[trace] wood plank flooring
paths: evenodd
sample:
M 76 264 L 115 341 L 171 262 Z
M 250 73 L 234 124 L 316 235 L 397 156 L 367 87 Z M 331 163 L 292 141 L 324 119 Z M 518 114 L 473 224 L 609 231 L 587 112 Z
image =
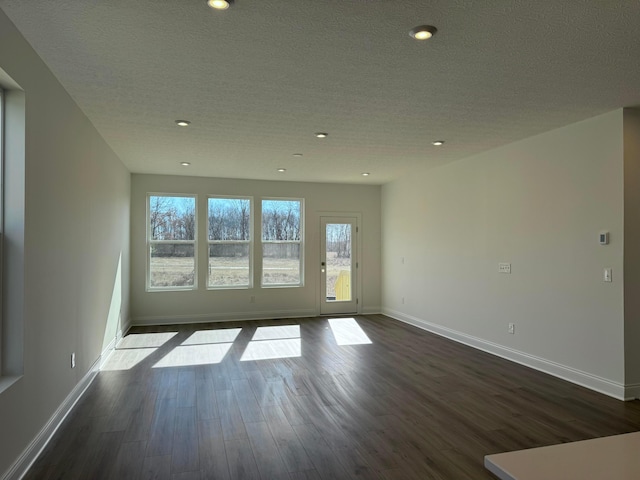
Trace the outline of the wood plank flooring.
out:
M 483 468 L 484 455 L 640 430 L 640 401 L 622 402 L 436 336 L 381 315 L 357 316 L 356 322 L 372 343 L 339 345 L 326 318 L 204 324 L 132 329 L 88 390 L 26 476 L 30 479 L 165 479 L 170 480 L 239 479 L 288 480 L 395 479 L 478 480 L 495 478 Z M 242 358 L 258 328 L 280 325 L 300 325 L 299 339 L 288 329 L 281 339 L 271 328 L 251 345 L 252 358 L 284 356 L 247 361 Z

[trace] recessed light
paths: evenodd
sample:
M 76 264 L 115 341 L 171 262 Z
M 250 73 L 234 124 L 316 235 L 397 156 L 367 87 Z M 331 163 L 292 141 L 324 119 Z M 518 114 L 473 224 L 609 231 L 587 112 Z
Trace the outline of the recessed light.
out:
M 370 173 L 366 172 L 365 172 L 360 175 L 364 176 L 365 176 L 365 177 L 370 175 Z
M 294 153 L 293 156 L 296 157 L 301 157 L 304 155 L 301 153 Z
M 442 146 L 445 142 L 442 140 L 437 140 L 432 142 L 432 145 L 437 146 Z
M 208 0 L 208 4 L 211 8 L 219 10 L 224 10 L 228 9 L 233 1 L 234 0 Z
M 410 36 L 417 40 L 426 40 L 430 38 L 435 35 L 437 31 L 436 27 L 429 25 L 423 25 L 413 28 L 409 33 Z
M 179 126 L 184 127 L 189 126 L 191 122 L 187 120 L 176 120 L 175 123 Z
M 184 161 L 186 162 L 180 162 L 180 165 L 185 166 L 190 166 L 191 164 L 192 163 L 188 162 Z
M 318 138 L 324 138 L 328 137 L 328 133 L 320 132 L 314 134 Z
M 286 171 L 286 169 L 282 168 L 278 168 L 277 171 L 281 173 L 287 172 Z

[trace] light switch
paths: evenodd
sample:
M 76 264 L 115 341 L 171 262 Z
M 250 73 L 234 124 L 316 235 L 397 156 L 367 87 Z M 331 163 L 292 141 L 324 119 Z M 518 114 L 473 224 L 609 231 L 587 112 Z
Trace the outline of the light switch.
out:
M 603 273 L 603 281 L 606 282 L 612 282 L 612 268 L 608 267 L 605 267 Z

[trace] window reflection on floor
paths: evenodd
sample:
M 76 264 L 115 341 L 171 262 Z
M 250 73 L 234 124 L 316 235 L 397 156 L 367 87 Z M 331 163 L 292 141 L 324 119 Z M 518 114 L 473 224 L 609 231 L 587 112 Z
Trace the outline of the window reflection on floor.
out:
M 180 344 L 167 353 L 154 364 L 153 368 L 175 367 L 197 365 L 216 364 L 222 362 L 240 333 L 242 328 L 223 329 L 199 330 L 194 332 Z M 179 333 L 177 332 L 131 334 L 122 339 L 118 346 L 102 367 L 104 371 L 123 370 L 128 370 L 141 363 Z
M 120 341 L 117 347 L 117 350 L 140 348 L 156 348 L 160 347 L 177 335 L 177 332 L 161 332 L 159 333 L 149 333 L 129 334 Z
M 101 370 L 128 370 L 143 362 L 163 347 L 166 347 L 155 356 L 151 358 L 149 363 L 155 362 L 153 368 L 177 367 L 220 364 L 229 353 L 241 332 L 242 328 L 225 328 L 200 330 L 195 331 L 178 345 L 169 350 L 165 345 L 176 336 L 178 332 L 130 334 L 123 338 L 116 349 L 103 365 Z M 301 357 L 302 353 L 300 325 L 259 326 L 241 356 L 240 361 L 255 361 L 273 359 Z M 372 342 L 354 318 L 332 318 L 328 321 L 337 346 L 371 344 Z
M 251 341 L 247 346 L 241 358 L 241 361 L 251 361 L 282 358 L 301 357 L 300 325 L 284 325 L 282 326 L 258 327 Z
M 281 326 L 258 327 L 251 341 L 294 338 L 300 338 L 300 325 L 283 325 Z
M 101 370 L 109 371 L 116 370 L 128 370 L 137 365 L 178 334 L 175 332 L 160 332 L 158 333 L 148 333 L 130 334 L 120 340 L 116 348 L 102 366 Z
M 217 343 L 213 344 L 191 345 L 181 345 L 172 350 L 154 365 L 153 368 L 176 367 L 200 365 L 217 364 L 221 362 L 229 351 L 234 343 Z
M 184 341 L 155 364 L 152 368 L 175 367 L 215 364 L 222 362 L 240 333 L 242 328 L 233 328 L 231 329 L 222 329 L 200 330 L 193 333 Z
M 336 342 L 339 346 L 351 345 L 372 344 L 372 342 L 354 318 L 334 318 L 328 320 Z
M 128 370 L 137 365 L 158 349 L 156 348 L 136 348 L 132 349 L 115 350 L 109 357 L 105 363 L 101 368 L 102 371 Z
M 196 345 L 222 343 L 233 343 L 241 332 L 242 328 L 229 328 L 231 329 L 207 330 L 200 330 L 195 332 L 180 345 Z

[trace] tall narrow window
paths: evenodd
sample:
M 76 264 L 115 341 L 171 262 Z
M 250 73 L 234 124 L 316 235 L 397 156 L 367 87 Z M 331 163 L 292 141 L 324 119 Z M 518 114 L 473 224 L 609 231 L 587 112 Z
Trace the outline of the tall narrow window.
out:
M 149 194 L 148 199 L 148 257 L 147 286 L 149 290 L 164 290 L 195 289 L 197 285 L 196 264 L 196 196 L 184 195 L 177 195 Z
M 1 276 L 1 282 L 0 355 L 0 395 L 24 373 L 24 361 L 25 257 L 25 221 L 25 154 L 26 110 L 25 93 L 0 67 L 0 147 L 1 179 L 0 210 L 2 217 L 0 222 L 2 235 Z
M 303 230 L 303 200 L 279 199 L 264 199 L 262 203 L 262 286 L 302 286 Z
M 210 197 L 208 201 L 208 288 L 249 288 L 252 284 L 252 220 L 252 198 L 232 198 Z
M 4 179 L 4 98 L 4 91 L 0 85 L 0 377 L 3 373 L 2 362 L 3 355 L 2 353 L 3 339 L 3 308 L 2 304 L 4 288 L 3 283 L 4 272 L 3 263 L 4 256 L 3 252 L 4 234 L 3 228 L 4 226 L 4 187 L 3 183 Z

